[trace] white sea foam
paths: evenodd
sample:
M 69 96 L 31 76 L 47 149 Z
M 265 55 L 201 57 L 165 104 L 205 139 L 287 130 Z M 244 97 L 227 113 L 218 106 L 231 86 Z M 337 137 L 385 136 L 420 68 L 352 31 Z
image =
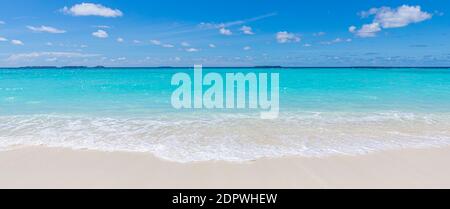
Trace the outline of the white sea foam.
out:
M 429 114 L 390 112 L 374 113 L 356 113 L 293 112 L 281 114 L 278 120 L 260 120 L 258 115 L 236 114 L 212 114 L 196 115 L 184 114 L 176 116 L 158 116 L 143 118 L 48 115 L 0 116 L 0 149 L 12 149 L 18 146 L 41 146 L 109 151 L 145 152 L 170 161 L 184 162 L 220 160 L 229 161 L 247 161 L 262 158 L 274 158 L 288 156 L 323 157 L 333 155 L 355 155 L 390 149 L 433 147 L 450 145 L 450 114 Z

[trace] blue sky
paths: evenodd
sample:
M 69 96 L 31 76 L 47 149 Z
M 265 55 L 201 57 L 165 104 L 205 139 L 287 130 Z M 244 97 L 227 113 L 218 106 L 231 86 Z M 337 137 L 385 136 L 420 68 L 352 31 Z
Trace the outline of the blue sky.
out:
M 199 0 L 143 0 L 123 1 L 101 0 L 97 1 L 31 0 L 0 0 L 0 66 L 63 65 L 148 66 L 190 66 L 194 64 L 202 64 L 206 66 L 243 66 L 266 65 L 301 66 L 450 66 L 450 18 L 448 18 L 450 4 L 449 0 L 431 0 L 411 1 L 389 0 L 296 1 L 290 0 Z

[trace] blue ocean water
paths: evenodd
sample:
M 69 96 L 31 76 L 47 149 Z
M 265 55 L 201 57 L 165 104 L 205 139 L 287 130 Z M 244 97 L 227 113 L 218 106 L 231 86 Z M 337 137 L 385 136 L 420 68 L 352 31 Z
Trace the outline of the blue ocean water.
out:
M 434 68 L 293 68 L 273 69 L 251 68 L 213 68 L 203 69 L 204 73 L 215 72 L 223 74 L 233 72 L 280 73 L 280 117 L 274 120 L 262 120 L 254 110 L 177 110 L 171 107 L 171 95 L 176 87 L 170 85 L 173 74 L 180 72 L 193 73 L 191 68 L 107 68 L 103 69 L 0 69 L 0 149 L 11 149 L 22 146 L 42 146 L 113 151 L 147 152 L 168 160 L 184 162 L 213 160 L 244 161 L 267 157 L 299 156 L 320 157 L 338 154 L 354 155 L 389 149 L 441 146 L 450 144 L 450 69 Z

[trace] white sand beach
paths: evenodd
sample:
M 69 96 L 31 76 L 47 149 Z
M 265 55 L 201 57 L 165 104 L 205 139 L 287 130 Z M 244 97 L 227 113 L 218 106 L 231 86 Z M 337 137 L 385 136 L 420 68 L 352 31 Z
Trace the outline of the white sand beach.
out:
M 246 163 L 214 162 L 184 163 L 177 163 L 160 160 L 148 154 L 115 152 L 77 151 L 56 148 L 29 147 L 0 152 L 0 188 L 450 188 L 450 168 L 447 164 L 450 160 L 450 147 L 427 149 L 390 151 L 358 156 L 339 156 L 324 158 L 304 158 L 300 157 L 276 159 L 263 159 Z

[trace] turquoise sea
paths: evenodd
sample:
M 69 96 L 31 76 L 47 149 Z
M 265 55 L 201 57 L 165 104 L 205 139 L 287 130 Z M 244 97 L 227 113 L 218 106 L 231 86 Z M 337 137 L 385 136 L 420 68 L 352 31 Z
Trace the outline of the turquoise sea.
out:
M 0 151 L 25 146 L 41 146 L 110 151 L 145 152 L 167 160 L 182 162 L 217 160 L 240 161 L 291 156 L 322 157 L 333 155 L 356 155 L 385 150 L 408 148 L 437 147 L 450 144 L 450 69 L 438 68 L 285 68 L 278 69 L 254 68 L 203 68 L 205 74 L 209 72 L 226 73 L 233 72 L 280 73 L 280 117 L 271 121 L 260 119 L 258 110 L 220 110 L 214 109 L 178 110 L 171 107 L 171 94 L 177 88 L 171 85 L 172 75 L 181 71 L 192 74 L 193 68 L 101 68 L 96 69 L 0 69 Z

